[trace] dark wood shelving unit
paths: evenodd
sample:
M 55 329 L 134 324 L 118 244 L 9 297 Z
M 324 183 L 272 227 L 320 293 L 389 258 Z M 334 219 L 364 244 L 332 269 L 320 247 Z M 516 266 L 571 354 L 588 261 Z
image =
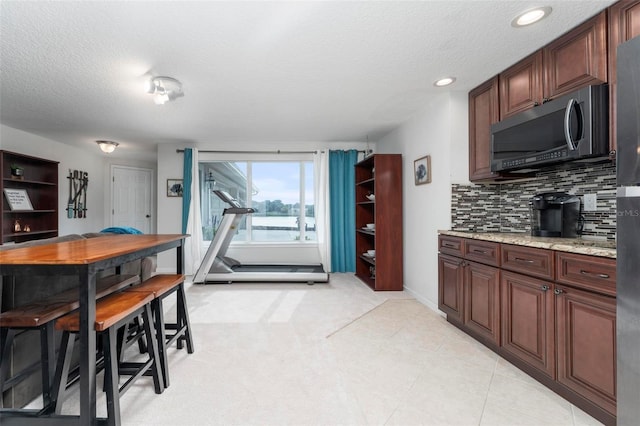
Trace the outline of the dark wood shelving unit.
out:
M 377 154 L 366 158 L 355 165 L 356 251 L 356 276 L 374 290 L 399 291 L 403 290 L 403 237 L 402 214 L 402 156 L 398 154 Z M 369 250 L 375 250 L 375 258 L 364 255 Z M 375 230 L 366 229 L 366 224 L 375 224 Z M 376 199 L 370 200 L 366 197 L 373 193 Z
M 0 217 L 0 244 L 13 242 L 17 243 L 30 240 L 54 237 L 58 235 L 58 162 L 12 152 L 0 150 L 0 191 L 2 198 L 2 213 Z M 25 190 L 33 207 L 33 210 L 11 210 L 10 206 L 4 193 L 4 188 Z M 15 165 L 23 169 L 23 175 L 19 177 L 12 176 L 11 167 Z M 20 223 L 21 231 L 15 232 L 15 226 L 16 221 Z M 30 232 L 23 231 L 28 225 Z

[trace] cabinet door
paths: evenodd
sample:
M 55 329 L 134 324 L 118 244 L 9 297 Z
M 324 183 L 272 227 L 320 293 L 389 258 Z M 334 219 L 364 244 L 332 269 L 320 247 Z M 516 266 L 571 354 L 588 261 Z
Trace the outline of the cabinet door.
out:
M 548 45 L 543 50 L 544 84 L 544 97 L 549 98 L 554 98 L 588 85 L 607 83 L 607 26 L 606 11 L 599 14 Z
M 557 347 L 558 361 L 557 380 L 577 393 L 600 406 L 613 415 L 616 415 L 616 299 L 562 286 L 556 286 L 556 304 L 557 324 Z
M 439 309 L 447 314 L 447 320 L 462 324 L 463 318 L 463 284 L 464 274 L 463 259 L 440 254 L 438 258 L 438 305 Z
M 490 126 L 499 121 L 498 96 L 498 76 L 473 89 L 469 94 L 469 177 L 470 181 L 482 180 L 490 179 L 499 176 L 490 170 L 490 155 L 491 141 Z
M 499 75 L 500 91 L 499 95 L 500 115 L 501 120 L 517 113 L 538 105 L 543 100 L 542 81 L 542 52 L 541 50 L 519 62 L 506 70 Z
M 620 1 L 611 6 L 609 10 L 609 88 L 610 98 L 609 102 L 610 106 L 610 150 L 616 150 L 616 98 L 617 82 L 616 73 L 617 51 L 618 45 L 635 37 L 640 35 L 640 0 L 628 0 L 626 1 Z
M 552 379 L 555 375 L 554 312 L 552 284 L 542 280 L 502 270 L 501 277 L 501 337 L 503 349 L 549 376 Z
M 469 329 L 471 332 L 487 339 L 497 346 L 500 344 L 500 312 L 499 269 L 497 268 L 472 262 L 468 262 L 465 268 L 464 293 L 464 300 L 465 308 L 463 318 L 465 327 Z

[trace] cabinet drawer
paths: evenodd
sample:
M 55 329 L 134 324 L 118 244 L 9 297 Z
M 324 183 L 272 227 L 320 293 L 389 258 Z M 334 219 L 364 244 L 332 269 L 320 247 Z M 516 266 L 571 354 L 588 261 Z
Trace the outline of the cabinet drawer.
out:
M 463 239 L 459 237 L 454 237 L 450 236 L 440 235 L 438 241 L 438 249 L 441 253 L 445 253 L 461 257 L 463 256 Z
M 498 243 L 483 241 L 466 239 L 463 246 L 464 258 L 467 259 L 494 266 L 499 266 L 500 262 L 500 244 Z
M 612 296 L 616 296 L 616 261 L 612 259 L 594 256 L 583 255 L 560 252 L 556 252 L 556 280 L 560 283 L 593 291 Z
M 501 264 L 503 269 L 510 270 L 537 277 L 544 278 L 550 280 L 554 280 L 554 260 L 553 251 L 549 250 L 527 247 L 505 244 L 501 244 Z

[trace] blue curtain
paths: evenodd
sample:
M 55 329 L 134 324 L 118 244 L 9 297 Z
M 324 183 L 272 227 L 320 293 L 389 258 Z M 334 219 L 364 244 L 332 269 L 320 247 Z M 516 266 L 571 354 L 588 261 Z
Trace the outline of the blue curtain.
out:
M 184 151 L 183 176 L 183 188 L 182 211 L 182 233 L 185 234 L 187 229 L 187 225 L 191 200 L 191 192 L 193 152 L 191 148 L 186 148 Z
M 355 181 L 354 166 L 357 162 L 357 150 L 347 151 L 329 151 L 329 186 L 331 237 L 331 264 L 332 272 L 355 272 Z

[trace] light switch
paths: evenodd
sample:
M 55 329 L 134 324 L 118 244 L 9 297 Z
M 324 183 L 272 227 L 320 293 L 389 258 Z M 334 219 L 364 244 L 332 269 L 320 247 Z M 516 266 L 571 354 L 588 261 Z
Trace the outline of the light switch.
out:
M 583 199 L 583 205 L 584 203 L 583 211 L 596 211 L 597 209 L 597 194 L 593 193 L 595 194 L 584 194 Z

